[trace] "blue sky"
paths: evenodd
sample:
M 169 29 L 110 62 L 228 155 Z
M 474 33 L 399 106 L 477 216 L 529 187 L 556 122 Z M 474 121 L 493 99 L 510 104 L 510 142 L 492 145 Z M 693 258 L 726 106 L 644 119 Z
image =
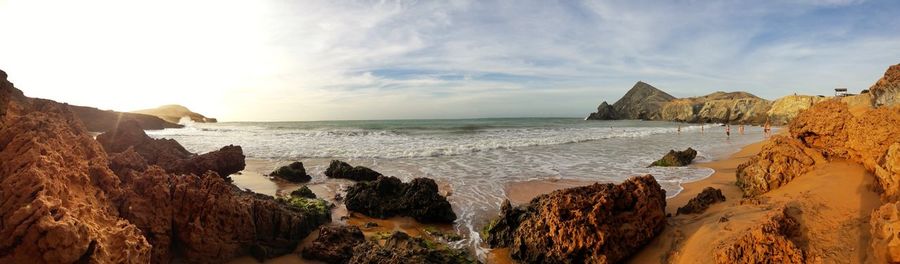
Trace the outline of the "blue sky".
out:
M 900 1 L 799 0 L 795 1 L 280 1 L 85 1 L 81 2 L 0 0 L 0 32 L 7 32 L 0 46 L 0 66 L 27 95 L 120 110 L 130 110 L 171 103 L 183 104 L 199 112 L 225 120 L 302 120 L 557 116 L 580 117 L 593 110 L 601 101 L 615 101 L 640 79 L 677 96 L 695 96 L 717 91 L 745 90 L 771 100 L 790 93 L 829 94 L 834 87 L 847 87 L 856 92 L 874 83 L 889 65 L 900 63 Z

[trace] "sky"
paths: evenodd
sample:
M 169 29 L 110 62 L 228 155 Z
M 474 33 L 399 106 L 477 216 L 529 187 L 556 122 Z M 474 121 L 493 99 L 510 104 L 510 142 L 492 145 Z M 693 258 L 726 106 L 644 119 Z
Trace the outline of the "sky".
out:
M 288 0 L 206 1 L 0 0 L 0 67 L 26 95 L 99 108 L 127 111 L 176 103 L 224 121 L 272 121 L 511 117 L 584 117 L 602 101 L 617 101 L 636 81 L 644 81 L 677 97 L 696 96 L 718 91 L 747 91 L 771 100 L 789 94 L 831 94 L 836 86 L 858 91 L 874 83 L 889 65 L 900 63 L 900 1 L 825 0 L 745 1 L 512 1 L 344 1 Z

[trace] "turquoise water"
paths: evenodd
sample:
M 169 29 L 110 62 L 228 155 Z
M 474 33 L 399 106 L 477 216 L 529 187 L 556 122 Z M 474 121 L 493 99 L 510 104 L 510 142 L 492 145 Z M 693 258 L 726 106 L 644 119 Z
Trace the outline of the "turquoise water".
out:
M 567 179 L 617 183 L 633 175 L 653 174 L 671 197 L 681 190 L 680 183 L 705 178 L 713 172 L 709 169 L 696 167 L 670 168 L 646 168 L 650 163 L 672 149 L 694 148 L 699 151 L 698 162 L 709 161 L 737 151 L 740 147 L 764 139 L 759 127 L 747 127 L 745 135 L 740 135 L 736 126 L 731 137 L 725 137 L 724 128 L 717 125 L 700 126 L 666 122 L 628 120 L 624 121 L 587 121 L 575 118 L 498 118 L 491 119 L 280 122 L 250 122 L 203 124 L 187 124 L 186 128 L 147 131 L 153 137 L 174 138 L 192 152 L 208 152 L 230 144 L 242 146 L 248 159 L 283 162 L 296 160 L 305 162 L 315 184 L 330 181 L 322 173 L 331 159 L 341 159 L 356 165 L 368 166 L 384 174 L 407 180 L 417 177 L 431 177 L 453 193 L 448 198 L 460 217 L 455 224 L 461 234 L 468 234 L 466 242 L 476 248 L 480 240 L 477 230 L 495 214 L 506 196 L 505 189 L 509 183 L 538 179 Z

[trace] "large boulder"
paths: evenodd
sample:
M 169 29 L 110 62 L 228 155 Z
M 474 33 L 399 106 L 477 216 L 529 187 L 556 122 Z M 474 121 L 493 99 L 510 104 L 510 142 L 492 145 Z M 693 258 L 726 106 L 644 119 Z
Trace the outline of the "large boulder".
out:
M 852 117 L 846 104 L 837 100 L 828 100 L 816 104 L 815 107 L 802 112 L 789 124 L 789 131 L 792 137 L 801 140 L 805 146 L 821 150 L 828 157 L 837 157 L 846 158 L 848 155 L 848 150 L 846 144 L 848 140 L 848 132 L 845 126 Z
M 666 223 L 665 204 L 665 192 L 651 175 L 631 178 L 620 184 L 598 184 L 561 190 L 534 198 L 529 204 L 518 207 L 511 207 L 507 202 L 502 209 L 499 220 L 487 228 L 487 242 L 492 247 L 509 247 L 513 259 L 527 263 L 619 263 L 648 243 L 664 229 Z
M 800 225 L 796 219 L 787 212 L 791 210 L 800 210 L 795 208 L 782 208 L 769 215 L 764 222 L 743 232 L 733 241 L 717 247 L 715 253 L 715 262 L 723 264 L 738 263 L 805 263 L 805 253 L 795 241 L 800 235 Z
M 676 98 L 646 83 L 639 81 L 621 98 L 613 104 L 614 112 L 622 119 L 634 119 L 655 120 L 660 118 L 660 109 L 664 103 L 674 100 Z
M 382 176 L 382 174 L 363 166 L 353 166 L 345 162 L 337 160 L 332 160 L 329 166 L 326 170 L 325 175 L 332 178 L 342 178 L 357 181 L 372 181 L 377 179 Z
M 695 197 L 689 200 L 689 202 L 685 206 L 677 208 L 677 215 L 686 214 L 691 214 L 702 213 L 712 204 L 725 201 L 726 197 L 722 194 L 721 190 L 711 187 L 706 187 Z
M 307 259 L 322 261 L 326 263 L 348 263 L 354 255 L 354 247 L 366 242 L 365 237 L 361 230 L 357 226 L 337 225 L 329 225 L 320 227 L 318 236 L 311 244 L 302 250 L 302 256 Z
M 618 119 L 618 115 L 615 109 L 604 100 L 598 107 L 596 112 L 590 114 L 585 120 L 613 120 Z
M 660 159 L 652 163 L 649 167 L 656 166 L 666 167 L 677 166 L 686 166 L 690 164 L 697 155 L 697 151 L 689 147 L 683 151 L 679 151 L 671 150 L 665 155 Z
M 437 185 L 432 179 L 424 178 L 417 178 L 408 183 L 403 183 L 397 177 L 382 177 L 370 182 L 359 182 L 348 189 L 344 202 L 348 210 L 358 212 L 371 217 L 382 218 L 387 218 L 395 216 L 410 216 L 421 222 L 432 223 L 452 223 L 457 217 L 450 204 L 444 196 L 440 195 Z
M 900 63 L 889 67 L 882 78 L 869 88 L 870 93 L 872 94 L 873 104 L 877 106 L 891 106 L 900 104 Z
M 130 121 L 124 121 L 114 130 L 98 135 L 97 140 L 109 154 L 119 153 L 131 148 L 142 157 L 149 165 L 158 165 L 168 172 L 175 174 L 190 174 L 203 175 L 208 171 L 212 171 L 227 179 L 229 175 L 239 172 L 245 168 L 245 157 L 240 146 L 225 146 L 219 150 L 199 155 L 194 154 L 188 151 L 176 141 L 171 139 L 154 139 L 148 136 L 136 122 Z
M 277 169 L 268 175 L 273 176 L 292 182 L 308 182 L 313 178 L 307 174 L 302 162 L 294 162 L 286 166 L 282 166 Z
M 800 141 L 781 135 L 775 135 L 769 139 L 758 154 L 752 157 L 744 163 L 739 165 L 736 172 L 737 180 L 736 184 L 743 190 L 745 196 L 753 196 L 770 191 L 786 184 L 796 177 L 812 170 L 816 163 L 824 161 L 824 157 L 817 151 L 804 146 Z

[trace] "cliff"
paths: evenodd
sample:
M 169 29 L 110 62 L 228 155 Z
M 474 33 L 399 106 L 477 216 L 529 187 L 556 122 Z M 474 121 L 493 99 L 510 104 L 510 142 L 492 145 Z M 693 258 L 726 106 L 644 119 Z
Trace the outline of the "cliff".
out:
M 210 118 L 198 113 L 193 112 L 186 107 L 179 105 L 166 105 L 155 108 L 132 111 L 131 113 L 134 113 L 150 115 L 160 118 L 168 122 L 178 124 L 183 117 L 188 117 L 192 122 L 209 123 L 214 123 L 218 121 L 214 118 Z
M 588 116 L 587 120 L 633 119 L 659 119 L 659 110 L 663 104 L 676 98 L 646 83 L 639 81 L 621 98 L 610 107 L 606 102 L 602 103 L 598 108 L 598 112 Z
M 722 123 L 745 123 L 757 124 L 765 122 L 765 114 L 770 107 L 770 102 L 766 100 L 745 92 L 723 92 L 719 91 L 705 96 L 677 99 L 664 104 L 660 111 L 660 120 L 687 122 Z

